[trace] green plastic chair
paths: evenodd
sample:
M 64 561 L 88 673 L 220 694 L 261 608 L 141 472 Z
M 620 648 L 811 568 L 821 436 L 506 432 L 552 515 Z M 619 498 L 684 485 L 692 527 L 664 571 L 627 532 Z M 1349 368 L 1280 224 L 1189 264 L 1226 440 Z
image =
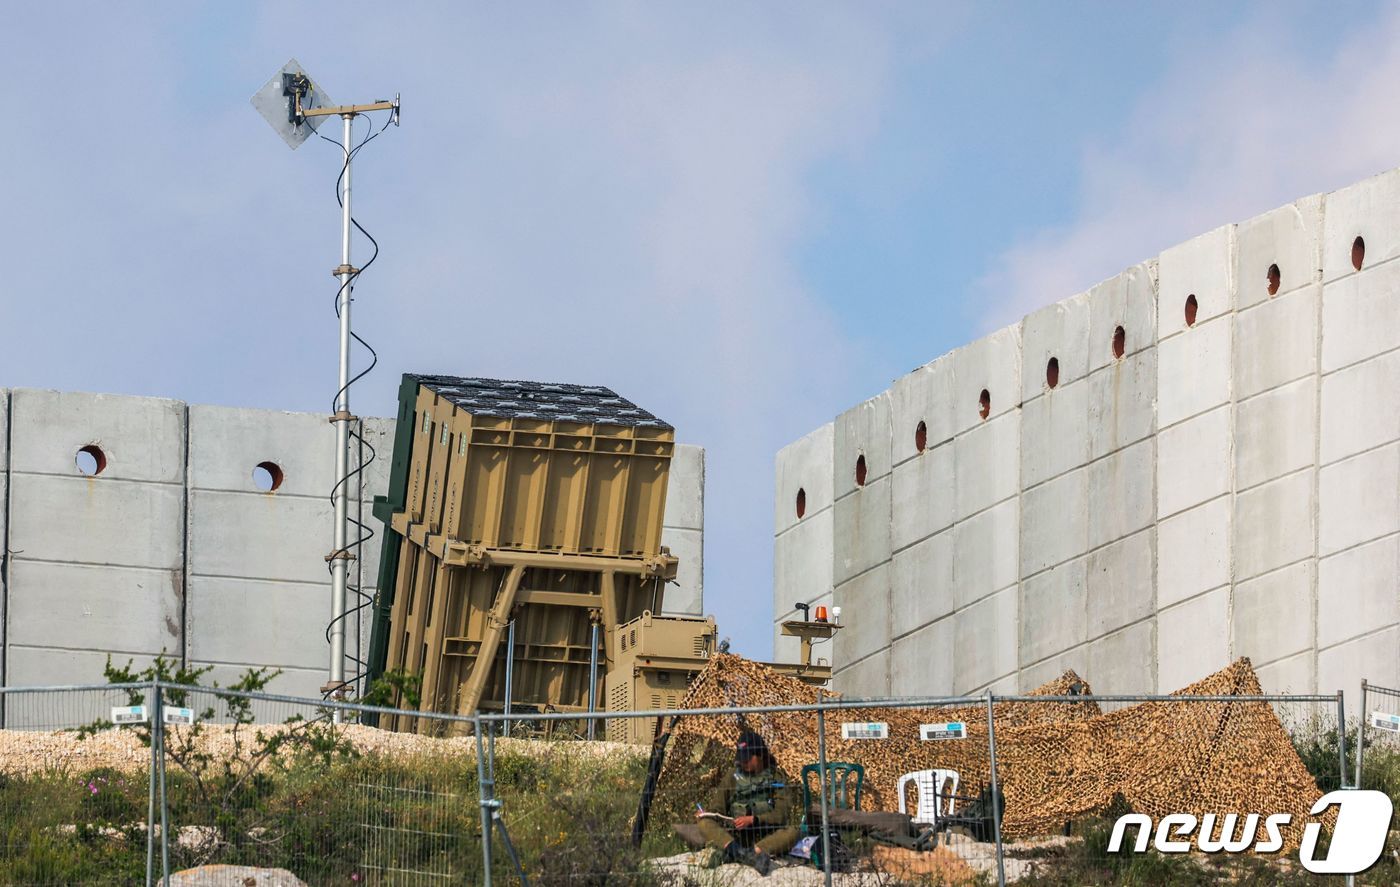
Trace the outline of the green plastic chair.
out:
M 865 772 L 863 765 L 847 762 L 829 762 L 826 766 L 826 781 L 825 792 L 830 809 L 843 809 L 860 810 L 861 796 Z M 808 764 L 803 767 L 801 773 L 803 793 L 803 811 L 802 834 L 811 834 L 807 820 L 808 812 L 812 809 L 813 781 L 820 783 L 821 764 Z

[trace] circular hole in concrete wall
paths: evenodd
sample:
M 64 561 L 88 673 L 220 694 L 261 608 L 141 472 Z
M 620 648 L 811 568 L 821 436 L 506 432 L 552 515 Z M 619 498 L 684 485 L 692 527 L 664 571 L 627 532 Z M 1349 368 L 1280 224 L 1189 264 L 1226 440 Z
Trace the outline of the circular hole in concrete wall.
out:
M 1192 294 L 1187 297 L 1184 308 L 1185 323 L 1189 327 L 1194 326 L 1197 317 L 1198 307 L 1197 297 Z
M 923 452 L 927 446 L 927 429 L 925 421 L 920 420 L 916 426 L 914 438 L 915 445 L 918 452 Z
M 1122 358 L 1125 352 L 1125 346 L 1126 340 L 1125 331 L 1122 326 L 1115 327 L 1112 343 L 1112 352 L 1115 359 Z
M 1364 240 L 1361 236 L 1357 236 L 1353 243 L 1351 253 L 1351 261 L 1354 269 L 1358 271 L 1361 270 L 1364 259 L 1365 251 L 1365 244 Z
M 253 481 L 256 489 L 262 492 L 272 492 L 277 490 L 283 482 L 284 474 L 281 468 L 275 462 L 265 461 L 255 466 L 252 473 Z
M 857 460 L 855 471 L 855 479 L 858 486 L 865 486 L 867 475 L 867 465 L 864 455 L 860 455 Z
M 1270 264 L 1267 274 L 1268 287 L 1267 290 L 1269 296 L 1274 296 L 1278 292 L 1281 281 L 1281 274 L 1278 264 Z
M 983 389 L 980 394 L 979 399 L 979 417 L 984 420 L 987 419 L 990 413 L 991 401 L 990 394 L 987 389 Z
M 796 497 L 795 509 L 797 518 L 800 519 L 805 515 L 806 503 L 806 496 L 804 488 L 799 488 Z
M 99 474 L 105 469 L 107 462 L 105 454 L 101 448 L 96 445 L 88 445 L 79 449 L 75 456 L 75 464 L 80 474 L 91 477 Z
M 1058 386 L 1059 376 L 1059 365 L 1057 357 L 1050 357 L 1047 363 L 1046 372 L 1046 384 L 1048 388 L 1053 389 Z

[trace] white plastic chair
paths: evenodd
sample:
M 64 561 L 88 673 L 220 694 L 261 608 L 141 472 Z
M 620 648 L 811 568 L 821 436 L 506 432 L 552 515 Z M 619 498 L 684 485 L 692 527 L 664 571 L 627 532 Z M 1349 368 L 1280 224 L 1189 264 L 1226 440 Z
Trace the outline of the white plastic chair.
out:
M 897 785 L 897 794 L 899 802 L 899 812 L 907 814 L 905 788 L 911 781 L 915 784 L 917 792 L 917 807 L 913 819 L 918 822 L 935 825 L 940 815 L 949 816 L 954 813 L 954 800 L 951 796 L 957 793 L 959 781 L 959 774 L 953 770 L 931 769 L 908 773 L 899 778 Z M 940 812 L 940 794 L 947 795 L 947 809 Z M 952 783 L 944 792 L 943 785 Z

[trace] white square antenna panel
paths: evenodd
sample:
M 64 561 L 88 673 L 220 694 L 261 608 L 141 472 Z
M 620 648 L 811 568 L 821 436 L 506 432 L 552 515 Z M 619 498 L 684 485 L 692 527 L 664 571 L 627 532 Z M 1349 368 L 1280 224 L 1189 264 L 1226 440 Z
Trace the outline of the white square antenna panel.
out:
M 296 149 L 314 133 L 326 116 L 303 118 L 299 121 L 293 119 L 293 96 L 284 92 L 284 75 L 297 74 L 305 76 L 310 87 L 302 102 L 302 111 L 316 108 L 333 107 L 334 103 L 317 83 L 307 75 L 296 60 L 292 59 L 277 72 L 250 100 L 251 104 L 269 123 L 292 149 Z

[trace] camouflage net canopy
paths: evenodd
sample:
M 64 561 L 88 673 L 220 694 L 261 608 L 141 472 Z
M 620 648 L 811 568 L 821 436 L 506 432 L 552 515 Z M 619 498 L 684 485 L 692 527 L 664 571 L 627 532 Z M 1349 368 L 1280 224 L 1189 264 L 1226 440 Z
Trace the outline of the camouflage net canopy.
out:
M 1293 813 L 1292 825 L 1284 829 L 1285 845 L 1296 848 L 1311 806 L 1322 795 L 1270 703 L 1261 702 L 1146 702 L 1105 714 L 1093 700 L 1082 702 L 1007 702 L 995 704 L 998 785 L 1006 798 L 1002 833 L 1009 838 L 1056 834 L 1076 818 L 1130 810 L 1158 817 L 1171 813 Z M 827 760 L 862 764 L 865 772 L 861 809 L 898 811 L 897 780 L 907 772 L 938 768 L 960 773 L 959 795 L 975 795 L 990 783 L 985 705 L 926 708 L 862 707 L 825 712 Z M 818 761 L 817 722 L 815 712 L 780 712 L 743 715 L 680 718 L 673 731 L 651 821 L 659 826 L 689 819 L 695 803 L 733 766 L 733 745 L 743 727 L 763 734 L 779 766 L 795 781 L 804 766 Z M 682 708 L 816 704 L 816 688 L 735 655 L 717 654 L 691 687 Z M 1248 659 L 1242 659 L 1172 696 L 1261 695 L 1261 687 Z M 918 731 L 921 723 L 964 721 L 967 739 L 923 742 Z M 1072 671 L 1026 695 L 1056 696 L 1090 693 L 1087 683 Z M 842 740 L 841 722 L 888 722 L 888 740 Z

